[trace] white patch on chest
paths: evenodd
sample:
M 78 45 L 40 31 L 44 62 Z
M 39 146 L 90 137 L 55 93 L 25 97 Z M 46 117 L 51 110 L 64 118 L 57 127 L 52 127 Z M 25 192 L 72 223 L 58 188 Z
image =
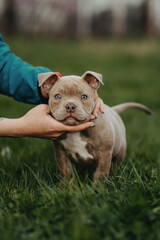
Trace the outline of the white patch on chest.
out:
M 88 158 L 93 159 L 93 156 L 90 154 L 88 152 L 86 148 L 87 142 L 81 139 L 80 134 L 81 133 L 78 132 L 74 133 L 68 133 L 67 135 L 67 139 L 63 140 L 61 140 L 61 142 L 63 145 L 65 149 L 68 153 L 70 153 L 74 160 L 78 162 L 78 157 L 77 159 L 76 153 L 80 155 L 79 156 L 85 160 L 90 159 Z

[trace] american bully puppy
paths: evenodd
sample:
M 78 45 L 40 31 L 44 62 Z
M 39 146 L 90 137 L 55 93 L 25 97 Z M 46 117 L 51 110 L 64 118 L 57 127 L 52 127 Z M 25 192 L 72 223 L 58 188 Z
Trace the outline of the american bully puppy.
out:
M 81 132 L 67 133 L 65 137 L 59 139 L 54 142 L 55 146 L 55 154 L 61 175 L 71 177 L 71 161 L 74 161 L 78 163 L 96 163 L 96 170 L 93 176 L 94 183 L 99 179 L 106 180 L 108 176 L 112 160 L 117 166 L 124 160 L 126 149 L 126 136 L 125 127 L 119 115 L 122 112 L 130 108 L 137 108 L 151 115 L 151 111 L 143 105 L 136 103 L 125 103 L 112 107 L 104 105 L 104 114 L 99 113 L 98 117 L 95 121 L 96 126 Z M 39 74 L 39 85 L 44 95 L 49 98 L 49 106 L 53 117 L 57 120 L 67 125 L 77 125 L 82 123 L 88 119 L 94 108 L 94 96 L 95 92 L 99 87 L 100 83 L 102 83 L 102 75 L 91 71 L 86 71 L 81 77 L 72 75 L 62 77 L 58 74 L 53 72 Z

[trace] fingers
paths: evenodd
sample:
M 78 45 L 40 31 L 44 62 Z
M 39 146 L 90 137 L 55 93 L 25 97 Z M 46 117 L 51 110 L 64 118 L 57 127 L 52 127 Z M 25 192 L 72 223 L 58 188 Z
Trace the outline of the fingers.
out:
M 99 97 L 95 104 L 94 110 L 93 110 L 92 114 L 96 117 L 98 112 L 101 111 L 99 112 L 104 113 L 104 103 L 103 102 Z
M 49 134 L 51 135 L 46 138 L 50 140 L 55 140 L 65 133 L 66 132 L 59 132 L 55 133 L 55 131 L 53 134 Z
M 100 106 L 100 102 L 98 100 L 96 103 L 93 111 L 92 114 L 93 115 L 96 117 L 97 117 L 97 113 L 99 112 Z
M 100 104 L 100 108 L 99 108 L 101 113 L 104 113 L 104 105 L 103 100 L 99 98 Z
M 69 126 L 65 125 L 65 129 L 64 130 L 68 132 L 72 132 L 81 131 L 86 129 L 90 127 L 94 127 L 96 125 L 92 122 L 88 122 L 75 126 Z
M 94 96 L 94 101 L 96 102 L 98 99 L 98 95 L 96 90 Z
M 100 110 L 101 113 L 104 113 L 104 104 L 102 100 L 102 99 L 99 98 L 97 92 L 97 90 L 94 95 L 95 107 L 92 113 L 94 116 L 97 116 L 97 114 Z
M 94 115 L 91 115 L 84 121 L 87 122 L 95 119 L 95 116 Z
M 55 133 L 53 137 L 49 137 L 48 139 L 52 140 L 56 140 L 57 139 L 62 135 L 64 134 L 64 132 L 60 134 L 57 134 L 55 137 Z

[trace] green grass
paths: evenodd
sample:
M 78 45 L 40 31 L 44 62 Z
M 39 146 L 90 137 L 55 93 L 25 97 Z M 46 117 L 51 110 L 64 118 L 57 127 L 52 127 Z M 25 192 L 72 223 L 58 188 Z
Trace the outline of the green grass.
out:
M 108 105 L 112 105 L 128 101 L 137 101 L 145 104 L 152 109 L 155 115 L 149 116 L 136 110 L 131 110 L 121 114 L 127 128 L 127 139 L 128 145 L 126 158 L 120 168 L 115 171 L 112 170 L 108 180 L 105 184 L 99 183 L 95 186 L 86 178 L 80 181 L 79 177 L 75 174 L 73 184 L 60 180 L 57 164 L 54 159 L 52 141 L 37 139 L 22 139 L 0 138 L 0 239 L 5 240 L 17 239 L 30 240 L 50 239 L 71 240 L 109 240 L 120 239 L 124 240 L 133 239 L 156 239 L 160 239 L 160 143 L 159 139 L 160 129 L 160 41 L 155 39 L 117 40 L 87 40 L 72 42 L 64 40 L 28 39 L 20 37 L 6 38 L 6 40 L 14 53 L 35 66 L 42 65 L 50 68 L 54 71 L 60 71 L 62 75 L 71 74 L 82 75 L 87 69 L 103 73 L 105 85 L 99 89 L 99 94 Z M 20 117 L 33 106 L 17 102 L 5 96 L 0 96 L 0 111 L 2 116 L 9 117 Z

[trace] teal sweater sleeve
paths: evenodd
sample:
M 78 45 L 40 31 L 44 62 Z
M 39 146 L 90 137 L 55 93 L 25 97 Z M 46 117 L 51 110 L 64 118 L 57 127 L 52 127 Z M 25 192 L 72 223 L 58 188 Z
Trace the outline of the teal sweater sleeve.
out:
M 52 71 L 47 68 L 43 67 L 34 67 L 31 65 L 23 61 L 23 60 L 11 53 L 9 48 L 7 44 L 3 42 L 3 39 L 1 33 L 0 35 L 0 93 L 10 96 L 11 96 L 15 99 L 22 102 L 29 103 L 38 104 L 43 102 L 43 101 L 40 95 L 38 87 L 38 74 L 40 73 Z

